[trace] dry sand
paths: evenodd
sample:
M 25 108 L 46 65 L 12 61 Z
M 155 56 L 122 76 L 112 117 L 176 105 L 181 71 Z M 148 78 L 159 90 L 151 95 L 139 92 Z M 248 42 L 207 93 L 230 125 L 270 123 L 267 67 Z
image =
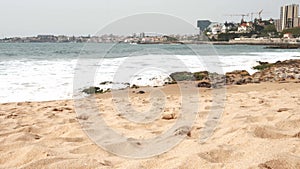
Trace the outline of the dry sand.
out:
M 253 84 L 241 86 L 228 86 L 226 93 L 226 107 L 213 134 L 205 143 L 199 144 L 200 131 L 203 127 L 212 104 L 211 89 L 199 89 L 200 108 L 195 122 L 187 137 L 173 149 L 156 157 L 136 160 L 119 157 L 105 151 L 88 138 L 79 123 L 71 100 L 59 101 L 12 103 L 0 104 L 0 168 L 111 168 L 146 169 L 165 168 L 177 169 L 193 168 L 197 169 L 202 168 L 254 169 L 258 168 L 275 169 L 300 169 L 300 83 L 271 83 Z M 169 85 L 163 88 L 168 102 L 164 110 L 165 119 L 160 118 L 152 124 L 134 124 L 126 120 L 120 113 L 116 112 L 109 93 L 97 96 L 97 100 L 101 114 L 110 127 L 128 137 L 139 139 L 144 139 L 158 136 L 175 123 L 180 109 L 180 94 L 176 85 Z M 130 99 L 135 110 L 143 110 L 149 107 L 149 88 L 143 89 L 131 89 Z M 131 91 L 146 91 L 146 94 L 136 94 Z

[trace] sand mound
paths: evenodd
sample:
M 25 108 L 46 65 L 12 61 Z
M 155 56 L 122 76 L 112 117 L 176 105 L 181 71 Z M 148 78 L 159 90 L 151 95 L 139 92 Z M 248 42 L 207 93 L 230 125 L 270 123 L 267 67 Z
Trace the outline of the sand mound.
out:
M 225 163 L 231 156 L 232 152 L 231 150 L 219 149 L 215 149 L 204 153 L 200 153 L 199 156 L 204 159 L 212 163 Z
M 259 168 L 262 169 L 299 169 L 300 167 L 300 159 L 294 158 L 279 158 L 281 159 L 276 159 L 265 162 L 258 165 Z
M 291 137 L 287 135 L 279 132 L 274 129 L 273 128 L 264 126 L 265 127 L 256 127 L 254 130 L 254 135 L 257 137 L 262 138 L 275 139 L 279 139 Z

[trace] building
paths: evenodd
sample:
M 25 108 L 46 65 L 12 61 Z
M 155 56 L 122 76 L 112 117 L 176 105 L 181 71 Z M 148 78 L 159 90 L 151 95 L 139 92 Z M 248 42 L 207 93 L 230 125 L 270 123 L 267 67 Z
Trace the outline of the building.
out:
M 221 26 L 217 24 L 218 25 L 214 25 L 212 29 L 212 33 L 213 35 L 217 35 L 217 34 L 221 33 L 222 27 Z
M 295 4 L 293 4 L 291 5 L 282 6 L 281 8 L 280 17 L 281 27 L 279 31 L 281 31 L 285 29 L 297 27 L 299 26 L 299 17 L 298 19 L 299 11 L 299 5 Z
M 291 39 L 294 38 L 292 33 L 287 33 L 283 35 L 283 38 L 287 39 Z
M 274 19 L 274 24 L 277 31 L 280 32 L 282 31 L 282 27 L 281 20 L 280 19 L 276 19 L 275 21 Z
M 253 23 L 251 22 L 246 22 L 248 23 L 245 22 L 241 24 L 240 24 L 238 28 L 238 32 L 246 33 L 251 32 L 253 25 Z

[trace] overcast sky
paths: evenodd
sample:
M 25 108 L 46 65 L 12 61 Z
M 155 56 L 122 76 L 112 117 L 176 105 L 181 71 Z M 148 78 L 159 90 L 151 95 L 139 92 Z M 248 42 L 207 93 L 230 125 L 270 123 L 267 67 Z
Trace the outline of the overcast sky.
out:
M 257 12 L 264 8 L 263 18 L 279 18 L 280 6 L 294 3 L 299 4 L 300 0 L 214 0 L 216 1 L 208 0 L 0 0 L 0 37 L 25 36 L 31 36 L 39 34 L 72 35 L 84 35 L 93 34 L 107 25 L 121 18 L 135 14 L 148 13 L 160 13 L 175 16 L 180 18 L 195 26 L 198 19 L 208 19 L 219 22 L 230 21 L 237 21 L 241 19 L 240 17 L 231 17 L 225 15 L 234 14 L 242 14 L 246 13 Z

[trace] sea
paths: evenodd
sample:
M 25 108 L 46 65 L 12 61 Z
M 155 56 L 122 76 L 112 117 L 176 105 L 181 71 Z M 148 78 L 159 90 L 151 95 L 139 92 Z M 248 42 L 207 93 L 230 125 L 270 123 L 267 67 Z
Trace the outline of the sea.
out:
M 187 45 L 181 44 L 129 44 L 119 43 L 115 44 L 111 43 L 0 43 L 0 103 L 14 102 L 35 101 L 44 101 L 68 99 L 72 99 L 76 93 L 91 86 L 97 86 L 104 89 L 112 88 L 114 89 L 123 88 L 133 84 L 141 86 L 160 86 L 170 80 L 169 75 L 172 73 L 182 71 L 194 72 L 206 70 L 212 72 L 223 73 L 236 70 L 246 70 L 251 74 L 257 72 L 252 67 L 258 64 L 257 61 L 269 62 L 273 62 L 300 58 L 300 49 L 267 49 L 263 46 L 241 45 L 220 45 L 198 44 Z

